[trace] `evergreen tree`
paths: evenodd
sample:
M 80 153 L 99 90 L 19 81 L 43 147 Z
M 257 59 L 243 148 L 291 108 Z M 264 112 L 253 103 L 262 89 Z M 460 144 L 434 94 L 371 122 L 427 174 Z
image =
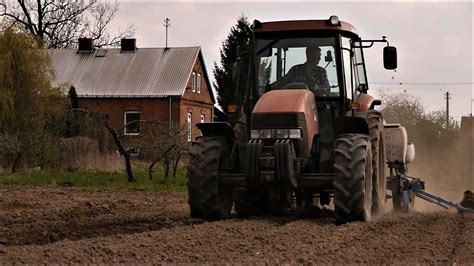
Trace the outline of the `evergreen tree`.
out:
M 222 109 L 224 114 L 228 115 L 227 105 L 232 104 L 240 104 L 243 98 L 245 91 L 248 61 L 248 56 L 241 56 L 242 63 L 241 74 L 240 72 L 241 80 L 240 85 L 236 94 L 235 89 L 235 84 L 233 84 L 232 76 L 233 66 L 237 58 L 238 47 L 241 52 L 248 51 L 249 47 L 249 41 L 251 36 L 251 32 L 249 29 L 250 25 L 247 17 L 241 16 L 238 20 L 236 25 L 233 26 L 230 31 L 220 50 L 220 67 L 216 62 L 214 66 L 213 72 L 215 79 L 214 86 L 218 95 L 218 102 Z

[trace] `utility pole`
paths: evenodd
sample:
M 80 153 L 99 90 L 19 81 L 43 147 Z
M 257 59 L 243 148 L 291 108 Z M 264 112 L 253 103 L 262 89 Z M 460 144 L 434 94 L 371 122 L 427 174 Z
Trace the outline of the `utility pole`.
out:
M 448 90 L 445 94 L 446 104 L 446 129 L 449 129 L 449 100 L 451 99 L 450 94 L 450 93 Z
M 165 26 L 166 30 L 166 42 L 165 49 L 168 49 L 168 28 L 170 25 L 170 20 L 171 19 L 167 18 L 163 21 L 166 23 L 162 26 Z

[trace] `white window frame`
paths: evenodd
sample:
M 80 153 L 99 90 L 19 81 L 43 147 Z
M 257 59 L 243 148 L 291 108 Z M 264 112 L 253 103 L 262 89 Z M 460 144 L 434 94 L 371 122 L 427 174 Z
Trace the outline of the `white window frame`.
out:
M 138 111 L 128 111 L 124 112 L 124 135 L 132 135 L 136 136 L 140 135 L 141 128 L 140 127 L 140 118 L 138 121 L 139 124 L 138 133 L 128 133 L 127 130 L 127 114 L 137 114 L 137 113 L 141 116 L 140 112 Z
M 188 142 L 192 141 L 192 112 L 188 112 L 187 117 L 187 125 L 188 129 L 187 136 L 187 140 Z
M 196 90 L 196 72 L 193 71 L 192 74 L 192 92 L 195 92 Z
M 200 118 L 200 122 L 203 123 L 205 122 L 205 114 L 201 114 Z
M 198 73 L 197 78 L 197 92 L 200 93 L 201 93 L 201 89 L 202 81 L 201 75 L 202 74 Z

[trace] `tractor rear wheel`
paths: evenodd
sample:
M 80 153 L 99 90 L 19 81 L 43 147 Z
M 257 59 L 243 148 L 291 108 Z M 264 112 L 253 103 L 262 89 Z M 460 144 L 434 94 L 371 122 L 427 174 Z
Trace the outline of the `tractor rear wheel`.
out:
M 369 126 L 369 134 L 371 146 L 372 160 L 372 180 L 373 184 L 372 197 L 372 216 L 378 216 L 383 215 L 385 209 L 386 195 L 386 171 L 385 173 L 386 165 L 386 160 L 384 136 L 384 128 L 382 116 L 380 112 L 373 110 L 369 110 L 367 117 L 367 121 Z
M 225 137 L 203 136 L 198 138 L 193 142 L 188 169 L 188 201 L 190 208 L 190 216 L 202 218 L 209 220 L 229 219 L 232 205 L 232 190 L 219 187 L 218 176 L 220 161 L 227 147 Z
M 336 139 L 335 146 L 335 159 L 334 170 L 335 174 L 334 183 L 334 199 L 336 222 L 339 224 L 355 221 L 365 221 L 370 220 L 371 215 L 372 197 L 372 165 L 371 146 L 368 135 L 360 134 L 342 134 Z

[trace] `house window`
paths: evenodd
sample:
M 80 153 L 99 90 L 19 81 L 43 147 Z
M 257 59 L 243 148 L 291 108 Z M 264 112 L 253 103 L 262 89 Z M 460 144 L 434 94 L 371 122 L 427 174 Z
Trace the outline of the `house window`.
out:
M 198 73 L 197 78 L 197 92 L 200 93 L 201 93 L 201 84 L 202 80 L 201 78 L 201 74 Z
M 188 130 L 187 135 L 188 141 L 192 141 L 192 114 L 193 113 L 189 112 L 187 118 L 187 124 Z
M 205 122 L 205 114 L 201 114 L 200 122 L 203 123 Z
M 139 135 L 140 133 L 140 112 L 133 111 L 135 112 L 125 112 L 124 117 L 124 134 L 127 135 Z
M 196 72 L 193 72 L 192 75 L 192 92 L 195 92 L 196 90 Z

